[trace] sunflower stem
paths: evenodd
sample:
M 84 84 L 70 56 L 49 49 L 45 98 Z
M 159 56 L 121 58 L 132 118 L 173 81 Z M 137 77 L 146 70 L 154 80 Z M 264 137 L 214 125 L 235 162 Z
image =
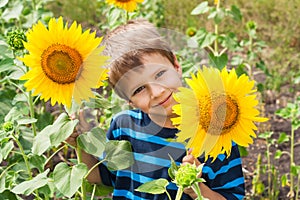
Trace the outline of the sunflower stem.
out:
M 30 166 L 27 155 L 26 155 L 21 143 L 20 142 L 18 138 L 14 135 L 11 136 L 14 138 L 14 139 L 17 145 L 18 146 L 20 151 L 25 163 L 25 167 L 26 166 L 29 177 L 29 180 L 32 180 L 33 176 L 32 178 L 32 174 L 31 171 Z M 35 195 L 38 199 L 42 199 L 39 196 L 38 190 L 35 190 Z
M 30 113 L 31 118 L 35 118 L 34 110 L 34 106 L 33 101 L 32 93 L 33 92 L 29 91 L 28 98 Z M 32 128 L 34 136 L 36 136 L 36 129 L 35 122 L 34 122 L 30 125 L 32 125 Z
M 82 181 L 81 186 L 81 194 L 82 200 L 86 200 L 87 199 L 86 194 L 86 190 L 85 177 Z M 81 149 L 78 144 L 76 147 L 76 152 L 78 160 L 78 164 L 82 163 L 82 154 Z
M 219 28 L 218 24 L 215 24 L 215 32 L 216 38 L 214 42 L 214 55 L 217 56 L 218 56 L 218 40 Z M 216 9 L 218 13 L 220 6 L 220 0 L 217 2 Z
M 272 176 L 271 178 L 272 174 L 271 168 L 270 153 L 270 147 L 269 138 L 267 141 L 267 146 L 266 144 L 267 149 L 267 153 L 266 151 L 267 157 L 267 165 L 268 181 L 268 196 L 271 197 L 271 184 L 272 178 L 271 180 Z
M 199 183 L 197 182 L 192 185 L 192 189 L 194 190 L 197 195 L 197 199 L 200 200 L 204 199 L 203 198 L 202 194 L 201 193 L 200 186 L 199 188 Z
M 183 188 L 180 186 L 179 185 L 176 195 L 175 200 L 180 200 L 183 193 Z
M 292 194 L 291 197 L 291 199 L 293 199 L 294 193 L 294 181 L 293 168 L 295 164 L 294 161 L 294 135 L 295 131 L 292 125 L 291 134 L 291 139 L 290 150 L 291 148 L 290 157 L 290 192 L 288 193 Z
M 126 24 L 129 20 L 129 12 L 127 11 L 125 11 L 126 19 Z

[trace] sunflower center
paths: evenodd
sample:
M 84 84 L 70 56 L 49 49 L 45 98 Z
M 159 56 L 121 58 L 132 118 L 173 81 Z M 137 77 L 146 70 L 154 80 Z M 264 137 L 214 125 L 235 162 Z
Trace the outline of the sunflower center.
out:
M 226 133 L 228 131 L 235 125 L 238 120 L 239 114 L 239 109 L 238 104 L 230 95 L 218 94 L 213 94 L 215 95 L 208 96 L 203 99 L 200 103 L 200 123 L 203 128 L 208 132 L 218 134 Z
M 74 49 L 62 44 L 54 44 L 50 46 L 43 52 L 41 61 L 41 65 L 43 70 L 47 77 L 51 79 L 53 81 L 60 84 L 67 84 L 75 82 L 76 78 L 80 75 L 81 71 L 81 68 L 83 61 L 82 57 L 77 50 Z
M 117 0 L 117 2 L 126 3 L 131 1 L 133 0 Z

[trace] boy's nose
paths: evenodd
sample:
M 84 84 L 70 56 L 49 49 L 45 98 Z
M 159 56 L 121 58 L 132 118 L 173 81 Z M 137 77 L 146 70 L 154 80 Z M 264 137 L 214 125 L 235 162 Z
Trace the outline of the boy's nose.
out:
M 149 86 L 151 94 L 152 97 L 156 97 L 160 96 L 163 92 L 164 91 L 164 87 L 162 85 L 154 83 L 150 83 L 152 84 L 149 84 Z

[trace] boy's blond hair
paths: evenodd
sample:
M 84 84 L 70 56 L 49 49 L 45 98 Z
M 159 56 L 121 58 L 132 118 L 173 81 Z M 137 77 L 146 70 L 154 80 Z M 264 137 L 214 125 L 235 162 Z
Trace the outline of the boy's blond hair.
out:
M 143 56 L 151 54 L 157 53 L 165 57 L 174 65 L 175 61 L 174 55 L 170 47 L 163 39 L 159 33 L 154 25 L 147 21 L 142 19 L 136 20 L 130 20 L 125 24 L 118 27 L 109 33 L 104 39 L 105 50 L 104 51 L 105 54 L 111 57 L 111 62 L 109 66 L 110 70 L 109 75 L 109 82 L 119 96 L 124 99 L 129 100 L 129 98 L 118 88 L 117 84 L 124 74 L 130 70 L 143 65 Z

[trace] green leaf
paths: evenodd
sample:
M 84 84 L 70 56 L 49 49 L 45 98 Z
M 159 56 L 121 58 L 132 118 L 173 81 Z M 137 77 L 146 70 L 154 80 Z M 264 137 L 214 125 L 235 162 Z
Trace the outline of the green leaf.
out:
M 284 132 L 282 132 L 279 137 L 277 142 L 279 143 L 277 144 L 281 144 L 289 141 L 289 136 Z
M 282 155 L 282 151 L 280 150 L 276 150 L 274 158 L 276 159 L 280 159 L 281 155 Z
M 50 138 L 48 134 L 51 131 L 52 125 L 50 125 L 46 127 L 39 133 L 37 135 L 34 139 L 33 141 L 32 152 L 33 154 L 42 155 L 51 145 Z
M 65 114 L 63 121 L 57 125 L 61 125 L 58 131 L 56 128 L 57 131 L 51 133 L 50 135 L 51 145 L 53 146 L 57 146 L 71 135 L 74 131 L 75 126 L 76 126 L 78 122 L 77 118 L 76 120 L 70 120 L 70 118 L 66 115 Z M 53 125 L 54 126 L 56 126 L 55 122 Z
M 76 125 L 78 122 L 78 120 L 70 120 L 70 119 L 66 113 L 62 113 L 56 120 L 53 124 L 54 125 L 49 125 L 42 130 L 34 139 L 33 143 L 32 152 L 35 154 L 41 155 L 43 153 L 51 146 L 58 146 L 58 145 L 72 134 Z
M 23 125 L 35 123 L 37 120 L 38 119 L 32 118 L 24 118 L 16 120 L 18 124 L 19 125 Z
M 7 23 L 10 19 L 19 19 L 20 16 L 23 9 L 23 4 L 20 4 L 20 3 L 16 1 L 12 7 L 10 8 L 6 8 L 2 14 L 1 18 L 2 17 Z
M 208 32 L 204 29 L 200 29 L 195 36 L 196 39 L 200 48 L 204 48 L 212 44 L 216 39 L 217 38 L 215 34 Z
M 54 175 L 53 180 L 54 178 L 54 183 L 57 189 L 63 194 L 69 198 L 73 196 L 81 185 L 83 178 L 87 172 L 88 170 L 87 166 L 85 164 L 81 163 L 77 165 L 70 167 L 65 163 L 62 162 L 57 165 L 56 166 L 53 173 Z
M 108 141 L 105 147 L 106 156 L 105 158 L 108 162 L 107 166 L 112 170 L 117 170 L 124 169 L 130 166 L 134 163 L 134 160 L 131 145 L 129 141 L 125 141 L 121 140 L 122 141 L 110 140 L 112 141 Z
M 270 138 L 273 134 L 275 132 L 265 132 L 260 134 L 259 133 L 258 137 L 266 140 Z
M 166 188 L 169 183 L 168 180 L 161 178 L 160 179 L 152 180 L 154 181 L 147 182 L 143 184 L 136 189 L 134 190 L 141 192 L 153 194 L 161 194 L 165 192 L 166 192 Z
M 287 175 L 285 174 L 281 176 L 281 186 L 283 187 L 287 186 L 288 182 Z
M 37 119 L 36 125 L 39 130 L 41 130 L 45 128 L 47 126 L 53 123 L 54 119 L 53 115 L 49 112 L 46 111 L 41 113 L 35 115 L 35 116 Z
M 196 15 L 203 14 L 209 11 L 209 8 L 208 3 L 209 2 L 205 1 L 203 2 L 198 5 L 192 10 L 191 15 Z
M 0 8 L 4 7 L 8 2 L 8 0 L 0 0 Z
M 221 70 L 226 66 L 228 61 L 228 57 L 227 54 L 223 54 L 220 56 L 216 56 L 211 53 L 209 55 L 210 64 L 215 67 L 219 69 L 220 70 Z
M 176 171 L 180 168 L 179 167 L 171 156 L 169 155 L 171 161 L 171 165 L 168 169 L 168 173 L 171 179 L 173 180 L 175 179 L 175 175 Z
M 31 180 L 22 182 L 12 189 L 12 192 L 16 194 L 23 194 L 28 195 L 32 193 L 35 190 L 41 187 L 42 187 L 47 184 L 48 180 L 47 179 L 47 175 L 50 170 L 51 169 L 47 169 L 46 171 L 40 174 L 39 174 Z
M 45 164 L 46 158 L 46 156 L 42 155 L 30 154 L 29 159 L 30 164 L 34 167 L 38 169 L 41 174 L 44 170 L 44 167 L 46 163 Z
M 6 58 L 0 61 L 0 73 L 6 71 L 12 70 L 14 65 L 14 59 L 12 58 Z
M 97 127 L 96 127 L 91 130 L 91 131 L 84 134 L 79 135 L 77 139 L 78 145 L 86 152 L 93 155 L 98 157 L 102 155 L 105 148 L 106 140 L 106 135 L 104 131 L 101 128 Z
M 223 20 L 225 16 L 225 12 L 224 9 L 218 9 L 220 10 L 215 10 L 207 17 L 209 18 L 213 18 L 215 23 L 216 24 L 220 24 L 222 20 Z
M 246 147 L 242 146 L 239 145 L 238 147 L 240 154 L 241 157 L 245 157 L 248 156 L 249 153 L 248 152 Z
M 242 15 L 239 8 L 237 6 L 233 5 L 231 7 L 230 13 L 234 20 L 238 22 L 240 22 L 242 19 Z
M 11 151 L 14 147 L 14 145 L 13 141 L 10 140 L 9 142 L 1 144 L 0 155 L 0 164 L 3 160 L 3 159 L 5 160 Z

